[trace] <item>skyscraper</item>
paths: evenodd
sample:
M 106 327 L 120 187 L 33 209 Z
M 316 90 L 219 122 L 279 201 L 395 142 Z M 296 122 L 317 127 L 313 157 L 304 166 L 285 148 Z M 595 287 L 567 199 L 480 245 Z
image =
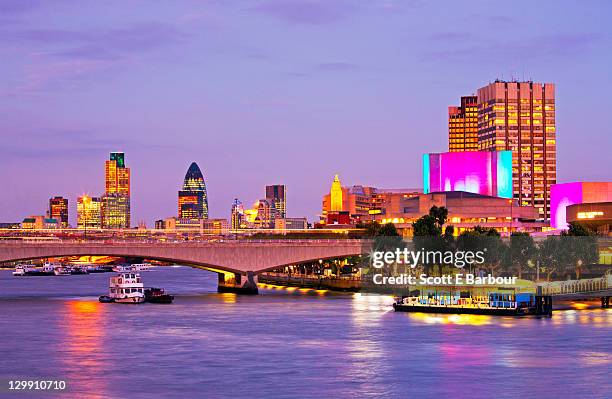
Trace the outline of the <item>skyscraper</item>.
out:
M 77 202 L 77 227 L 80 229 L 95 228 L 99 228 L 102 226 L 101 221 L 101 198 L 85 196 L 78 197 Z
M 462 96 L 460 107 L 454 106 L 449 106 L 448 111 L 449 147 L 449 152 L 466 151 L 478 151 L 478 113 L 477 96 Z
M 105 193 L 101 200 L 101 204 L 102 228 L 129 228 L 131 224 L 130 197 L 130 168 L 125 167 L 125 157 L 123 152 L 114 152 L 110 154 L 110 159 L 105 162 Z
M 241 201 L 236 198 L 232 204 L 231 211 L 231 229 L 234 230 L 240 229 L 246 227 L 244 217 L 245 219 L 244 211 L 244 207 Z
M 266 198 L 276 209 L 280 218 L 286 218 L 286 185 L 267 185 L 266 188 Z
M 183 187 L 178 193 L 178 215 L 179 219 L 208 219 L 208 202 L 205 182 L 201 171 L 197 164 L 193 162 L 188 169 L 184 179 Z
M 555 111 L 555 84 L 548 83 L 496 81 L 478 90 L 478 141 L 480 150 L 492 151 L 511 150 L 512 155 L 513 193 L 520 206 L 533 206 L 537 208 L 540 219 L 550 219 L 550 186 L 556 183 L 556 134 Z
M 60 196 L 57 196 L 49 199 L 49 217 L 57 220 L 60 228 L 64 228 L 68 227 L 68 199 L 64 198 Z

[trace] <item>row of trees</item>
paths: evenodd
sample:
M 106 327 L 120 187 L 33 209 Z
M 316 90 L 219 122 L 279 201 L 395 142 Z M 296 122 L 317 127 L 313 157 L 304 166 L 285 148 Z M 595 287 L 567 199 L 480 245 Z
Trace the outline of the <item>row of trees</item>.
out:
M 479 269 L 487 271 L 494 275 L 515 275 L 521 279 L 527 274 L 533 278 L 544 277 L 548 280 L 553 276 L 575 275 L 579 279 L 583 265 L 596 263 L 598 259 L 597 241 L 589 230 L 578 224 L 571 224 L 569 230 L 560 236 L 549 236 L 542 241 L 536 243 L 528 233 L 514 231 L 508 239 L 503 239 L 495 229 L 478 226 L 470 230 L 463 231 L 456 237 L 453 225 L 447 225 L 448 212 L 446 208 L 433 206 L 428 213 L 413 223 L 414 243 L 414 250 L 439 251 L 484 251 L 485 264 L 477 265 Z M 406 245 L 392 224 L 369 223 L 362 226 L 366 231 L 365 235 L 374 238 L 374 250 L 393 251 Z M 423 264 L 424 271 L 429 274 L 436 265 L 441 275 L 442 265 Z
M 428 250 L 479 251 L 485 250 L 485 269 L 493 274 L 504 273 L 514 273 L 521 279 L 526 271 L 533 276 L 542 273 L 549 281 L 552 275 L 575 274 L 579 279 L 582 266 L 598 262 L 598 252 L 596 239 L 590 231 L 579 224 L 571 223 L 568 231 L 559 236 L 550 236 L 538 243 L 526 232 L 512 232 L 509 240 L 503 240 L 500 235 L 495 229 L 477 226 L 473 229 L 464 231 L 455 238 L 454 233 L 454 227 L 446 224 L 448 213 L 447 208 L 434 206 L 430 210 L 429 214 L 422 217 L 413 223 L 415 248 L 424 248 Z

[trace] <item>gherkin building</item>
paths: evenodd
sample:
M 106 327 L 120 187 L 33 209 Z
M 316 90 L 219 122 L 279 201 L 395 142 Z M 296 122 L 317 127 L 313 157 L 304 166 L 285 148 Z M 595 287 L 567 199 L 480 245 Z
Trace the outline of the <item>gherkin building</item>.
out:
M 178 193 L 178 217 L 182 219 L 189 219 L 193 220 L 200 219 L 207 219 L 209 214 L 208 209 L 208 203 L 206 187 L 203 175 L 197 164 L 194 161 L 189 167 L 185 176 L 182 188 Z

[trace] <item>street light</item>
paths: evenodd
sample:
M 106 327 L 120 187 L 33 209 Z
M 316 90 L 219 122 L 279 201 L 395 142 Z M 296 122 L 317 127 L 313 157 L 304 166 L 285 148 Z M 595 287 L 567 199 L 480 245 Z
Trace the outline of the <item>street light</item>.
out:
M 512 203 L 513 205 L 513 200 L 511 199 L 509 199 L 508 202 L 510 206 L 510 220 L 509 235 L 511 235 L 513 224 L 513 208 Z

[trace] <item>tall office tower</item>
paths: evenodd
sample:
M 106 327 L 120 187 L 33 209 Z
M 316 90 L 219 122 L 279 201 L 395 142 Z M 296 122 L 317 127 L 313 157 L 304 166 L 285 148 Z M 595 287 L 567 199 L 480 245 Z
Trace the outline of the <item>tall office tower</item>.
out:
M 130 189 L 130 168 L 125 167 L 125 157 L 123 152 L 114 152 L 110 154 L 110 159 L 105 162 L 105 193 L 101 200 L 102 206 L 101 211 L 103 228 L 130 228 L 131 222 Z
M 513 191 L 514 198 L 518 200 L 520 206 L 533 206 L 537 208 L 540 219 L 550 219 L 550 186 L 556 183 L 556 134 L 555 111 L 555 87 L 552 83 L 516 82 L 496 81 L 478 90 L 478 129 L 479 149 L 489 151 L 512 150 Z
M 271 202 L 266 199 L 260 199 L 257 204 L 257 215 L 254 222 L 256 228 L 266 229 L 270 228 L 274 228 L 276 219 L 280 217 L 278 211 Z
M 208 202 L 205 182 L 201 170 L 194 161 L 190 166 L 185 176 L 182 189 L 178 193 L 178 217 L 181 219 L 208 219 Z
M 101 228 L 101 199 L 96 197 L 90 197 L 86 195 L 77 198 L 77 226 L 79 229 L 96 228 Z
M 462 96 L 460 107 L 454 106 L 449 106 L 448 111 L 449 147 L 449 152 L 468 151 L 478 151 L 478 113 L 477 96 Z
M 245 228 L 244 211 L 244 207 L 241 201 L 236 198 L 232 204 L 231 211 L 231 229 L 234 230 Z
M 330 201 L 331 205 L 330 207 L 330 211 L 343 211 L 343 193 L 341 183 L 337 174 L 336 174 L 333 181 L 330 192 Z
M 286 218 L 286 185 L 267 185 L 266 188 L 266 198 L 277 210 L 280 218 Z
M 68 199 L 64 198 L 60 196 L 57 196 L 49 199 L 49 217 L 57 220 L 60 228 L 68 228 Z

